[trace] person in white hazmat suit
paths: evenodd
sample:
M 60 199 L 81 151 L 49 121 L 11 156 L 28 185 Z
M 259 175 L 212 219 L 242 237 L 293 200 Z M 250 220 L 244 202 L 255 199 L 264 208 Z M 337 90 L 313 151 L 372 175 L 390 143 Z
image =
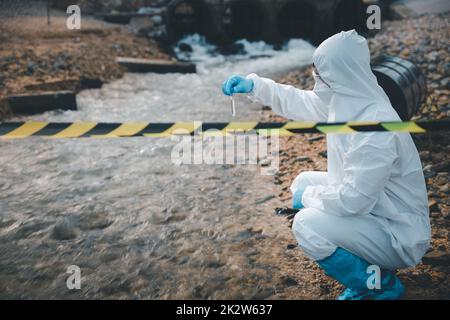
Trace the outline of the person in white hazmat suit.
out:
M 409 133 L 379 132 L 327 134 L 328 172 L 302 172 L 295 179 L 291 187 L 294 208 L 301 209 L 295 216 L 292 229 L 295 237 L 306 255 L 317 262 L 327 274 L 342 283 L 347 288 L 337 299 L 398 299 L 404 294 L 404 287 L 394 273 L 396 269 L 417 265 L 429 247 L 430 239 L 430 227 L 427 194 L 421 163 L 417 150 Z M 222 89 L 225 94 L 246 93 L 253 100 L 269 106 L 277 113 L 292 120 L 326 122 L 369 121 L 401 121 L 370 68 L 370 55 L 366 39 L 351 30 L 331 36 L 316 49 L 313 58 L 315 85 L 312 91 L 302 90 L 251 74 L 246 77 L 234 76 L 224 82 Z M 369 285 L 369 278 L 376 281 Z M 381 269 L 381 275 L 373 274 Z

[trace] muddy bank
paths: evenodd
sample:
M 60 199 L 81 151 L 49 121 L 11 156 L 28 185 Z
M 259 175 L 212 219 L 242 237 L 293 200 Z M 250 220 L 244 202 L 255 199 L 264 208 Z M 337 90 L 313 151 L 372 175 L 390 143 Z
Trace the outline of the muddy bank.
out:
M 421 157 L 428 190 L 432 229 L 432 247 L 423 260 L 423 263 L 412 269 L 402 270 L 398 273 L 408 289 L 405 299 L 450 299 L 450 229 L 449 166 L 450 139 L 447 132 L 413 136 Z M 395 55 L 410 59 L 420 66 L 426 74 L 428 86 L 428 99 L 413 119 L 439 119 L 448 118 L 450 114 L 449 96 L 450 58 L 448 54 L 448 41 L 450 34 L 449 15 L 443 16 L 426 16 L 416 19 L 404 21 L 387 22 L 381 32 L 369 40 L 372 56 L 376 57 L 384 54 Z M 281 143 L 280 173 L 275 177 L 275 183 L 279 188 L 279 197 L 286 207 L 291 205 L 290 184 L 300 172 L 313 170 L 326 171 L 326 141 L 323 135 L 305 135 L 294 137 L 283 137 Z M 298 270 L 292 272 L 294 279 L 308 273 L 317 277 L 318 287 L 322 289 L 320 297 L 329 292 L 332 297 L 340 290 L 339 285 L 327 277 L 312 263 L 302 256 L 297 256 Z M 311 75 L 311 67 L 292 72 L 278 81 L 305 89 L 313 89 L 314 81 Z M 267 121 L 285 121 L 268 110 L 263 114 Z M 290 298 L 294 298 L 298 296 L 293 287 Z
M 46 16 L 29 16 L 25 17 L 3 18 L 0 22 L 0 78 L 0 119 L 10 116 L 8 107 L 4 100 L 9 95 L 44 91 L 63 90 L 69 90 L 78 91 L 83 88 L 82 79 L 98 80 L 105 82 L 121 78 L 127 70 L 115 62 L 116 57 L 121 56 L 157 59 L 172 59 L 167 54 L 163 53 L 156 42 L 150 39 L 136 36 L 125 27 L 107 24 L 96 20 L 85 17 L 82 21 L 82 30 L 67 30 L 66 25 L 66 18 L 62 16 L 52 16 L 51 25 L 47 25 Z

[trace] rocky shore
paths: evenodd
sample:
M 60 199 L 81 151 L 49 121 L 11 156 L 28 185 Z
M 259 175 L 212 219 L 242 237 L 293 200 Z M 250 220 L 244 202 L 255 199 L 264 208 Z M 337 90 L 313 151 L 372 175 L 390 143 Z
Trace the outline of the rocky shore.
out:
M 414 139 L 422 160 L 427 185 L 432 228 L 432 244 L 422 263 L 416 267 L 400 271 L 399 275 L 408 289 L 405 299 L 448 299 L 450 295 L 450 232 L 449 165 L 450 139 L 447 132 L 422 135 L 415 135 Z M 450 57 L 448 53 L 448 40 L 450 36 L 449 14 L 445 15 L 427 15 L 416 19 L 386 22 L 380 33 L 368 40 L 373 58 L 382 55 L 394 55 L 409 59 L 420 66 L 426 75 L 428 87 L 428 98 L 413 119 L 444 119 L 450 116 L 449 96 L 450 92 Z M 324 136 L 312 134 L 293 137 L 285 137 L 281 139 L 280 162 L 280 170 L 274 179 L 280 190 L 279 197 L 287 207 L 291 207 L 291 196 L 289 187 L 294 178 L 302 171 L 317 170 L 322 171 L 326 170 L 326 141 Z M 316 273 L 318 286 L 322 289 L 320 296 L 326 298 L 335 296 L 340 288 L 338 284 L 327 277 L 312 263 L 300 255 L 297 263 L 305 268 L 304 272 Z M 314 81 L 311 75 L 311 67 L 294 71 L 277 81 L 304 89 L 312 89 Z M 262 116 L 268 121 L 280 121 L 285 120 L 265 108 Z
M 47 25 L 47 18 L 40 16 L 6 18 L 0 21 L 0 71 L 0 119 L 11 115 L 5 100 L 7 95 L 59 90 L 66 90 L 77 91 L 84 88 L 80 80 L 84 79 L 105 82 L 121 78 L 127 70 L 115 62 L 116 57 L 120 56 L 159 59 L 172 59 L 162 51 L 157 43 L 150 39 L 134 35 L 132 31 L 122 26 L 108 24 L 94 19 L 84 18 L 81 30 L 68 30 L 65 24 L 67 19 L 62 16 L 52 16 L 51 25 Z

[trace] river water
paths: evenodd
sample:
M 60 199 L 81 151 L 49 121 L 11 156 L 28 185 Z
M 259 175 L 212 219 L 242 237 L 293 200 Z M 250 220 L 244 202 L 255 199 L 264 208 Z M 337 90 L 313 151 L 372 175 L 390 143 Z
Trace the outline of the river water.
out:
M 280 257 L 275 254 L 279 234 L 290 232 L 278 217 L 273 217 L 273 209 L 279 204 L 272 176 L 262 175 L 260 165 L 240 165 L 172 164 L 171 153 L 177 141 L 161 138 L 89 139 L 52 140 L 35 137 L 22 140 L 0 140 L 0 298 L 137 298 L 155 299 L 182 298 L 266 298 L 276 293 L 272 280 L 277 271 Z M 237 117 L 231 118 L 229 98 L 223 96 L 220 89 L 222 81 L 229 75 L 255 72 L 264 76 L 276 77 L 291 69 L 310 63 L 313 47 L 300 40 L 293 40 L 279 52 L 262 43 L 242 42 L 248 54 L 224 57 L 210 52 L 212 48 L 195 36 L 184 39 L 194 47 L 190 58 L 198 64 L 198 74 L 127 74 L 121 79 L 105 85 L 101 89 L 83 91 L 77 97 L 79 111 L 53 112 L 14 120 L 140 122 L 201 121 L 258 121 L 262 107 L 243 97 L 236 97 Z M 66 285 L 67 267 L 77 265 L 81 272 L 81 290 L 69 290 Z

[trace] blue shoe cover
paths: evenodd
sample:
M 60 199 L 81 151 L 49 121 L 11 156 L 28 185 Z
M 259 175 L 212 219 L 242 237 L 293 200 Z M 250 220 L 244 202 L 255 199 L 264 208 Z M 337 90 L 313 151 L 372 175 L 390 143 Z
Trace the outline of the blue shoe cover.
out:
M 370 290 L 367 286 L 367 280 L 370 275 L 367 271 L 370 264 L 364 260 L 342 248 L 338 248 L 332 255 L 322 260 L 317 261 L 320 267 L 324 270 L 326 274 L 332 277 L 348 288 L 338 297 L 338 300 L 385 300 L 398 299 L 405 293 L 405 288 L 392 271 L 381 269 L 381 289 L 376 289 Z
M 336 300 L 362 300 L 362 298 L 366 295 L 367 291 L 367 289 L 364 291 L 354 289 L 350 288 L 346 288 L 337 298 Z
M 396 300 L 401 298 L 405 292 L 405 288 L 397 276 L 391 271 L 386 270 L 382 269 L 381 289 L 369 290 L 369 294 L 371 294 L 371 297 L 367 299 L 380 300 Z
M 391 287 L 385 289 L 381 289 L 377 290 L 378 289 L 371 290 L 367 289 L 363 291 L 350 288 L 346 288 L 337 298 L 336 300 L 395 300 L 400 299 L 403 295 L 406 290 L 397 277 L 395 284 Z M 385 270 L 381 271 L 384 272 Z

